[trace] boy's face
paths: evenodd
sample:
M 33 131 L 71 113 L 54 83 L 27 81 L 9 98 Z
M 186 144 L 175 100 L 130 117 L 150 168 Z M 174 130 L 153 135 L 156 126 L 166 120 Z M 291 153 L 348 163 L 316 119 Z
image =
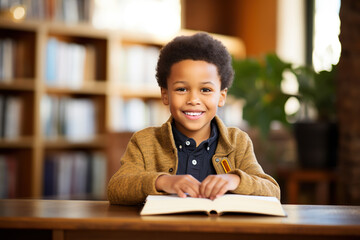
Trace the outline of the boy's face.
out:
M 205 61 L 183 60 L 171 66 L 170 76 L 167 81 L 167 89 L 162 88 L 161 90 L 162 100 L 165 105 L 169 105 L 170 111 L 175 121 L 175 124 L 178 130 L 188 137 L 199 138 L 203 140 L 207 139 L 210 135 L 210 124 L 216 113 L 218 107 L 222 107 L 225 103 L 227 93 L 227 89 L 221 90 L 221 83 L 216 66 Z

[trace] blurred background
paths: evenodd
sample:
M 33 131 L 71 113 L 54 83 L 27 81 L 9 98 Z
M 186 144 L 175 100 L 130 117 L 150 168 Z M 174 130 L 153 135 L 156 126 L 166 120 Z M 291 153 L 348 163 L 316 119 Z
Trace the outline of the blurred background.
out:
M 160 100 L 160 92 L 155 79 L 155 67 L 161 47 L 177 35 L 187 35 L 206 30 L 225 44 L 232 56 L 235 78 L 225 106 L 218 113 L 227 125 L 238 127 L 250 134 L 258 160 L 266 172 L 274 176 L 281 186 L 283 203 L 312 204 L 360 204 L 360 81 L 360 33 L 360 3 L 354 0 L 112 0 L 0 0 L 0 198 L 95 199 L 106 199 L 105 191 L 108 180 L 120 166 L 119 161 L 132 134 L 146 126 L 159 126 L 168 119 L 169 113 Z

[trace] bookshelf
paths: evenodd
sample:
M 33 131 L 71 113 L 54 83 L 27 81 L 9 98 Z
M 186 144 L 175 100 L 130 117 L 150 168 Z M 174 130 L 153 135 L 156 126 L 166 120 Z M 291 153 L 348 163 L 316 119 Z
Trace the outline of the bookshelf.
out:
M 68 24 L 58 22 L 35 20 L 28 20 L 21 22 L 14 22 L 6 18 L 0 18 L 0 43 L 6 46 L 6 52 L 11 45 L 14 52 L 4 53 L 5 48 L 1 48 L 1 64 L 10 59 L 11 64 L 1 65 L 0 80 L 1 133 L 0 144 L 0 170 L 4 179 L 0 179 L 0 198 L 62 198 L 101 199 L 105 198 L 105 187 L 108 180 L 118 167 L 118 163 L 129 139 L 138 126 L 127 127 L 125 116 L 137 113 L 124 110 L 126 105 L 144 107 L 146 113 L 155 112 L 163 117 L 155 122 L 151 120 L 154 116 L 139 115 L 139 119 L 148 118 L 147 125 L 159 124 L 168 117 L 160 102 L 160 93 L 155 80 L 153 67 L 156 62 L 158 52 L 163 45 L 174 37 L 161 38 L 147 34 L 135 34 L 131 32 L 97 29 L 86 23 Z M 236 56 L 243 57 L 245 53 L 243 44 L 240 40 L 231 37 L 216 35 L 229 49 Z M 49 174 L 50 169 L 60 169 L 73 173 L 67 178 L 55 172 Z M 95 175 L 101 184 L 90 186 L 86 182 Z M 131 66 L 132 62 L 139 62 L 139 58 L 147 61 L 140 70 L 136 64 Z M 8 129 L 14 124 L 12 133 L 4 134 L 4 129 Z M 192 34 L 194 31 L 182 30 L 177 34 Z M 79 182 L 85 182 L 85 186 L 77 186 Z M 86 168 L 88 175 L 84 174 L 82 166 Z M 49 191 L 49 185 L 58 190 Z M 79 196 L 76 189 L 82 189 Z M 13 116 L 8 117 L 11 111 Z M 73 161 L 67 159 L 78 159 Z

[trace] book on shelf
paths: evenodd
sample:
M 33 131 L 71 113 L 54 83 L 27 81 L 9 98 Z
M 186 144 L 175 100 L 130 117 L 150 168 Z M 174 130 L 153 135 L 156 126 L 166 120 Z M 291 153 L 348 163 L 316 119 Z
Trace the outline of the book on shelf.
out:
M 59 97 L 53 97 L 48 95 L 44 95 L 41 101 L 41 107 L 40 105 L 41 113 L 41 122 L 43 133 L 46 139 L 54 139 L 58 138 L 61 133 L 63 132 L 59 123 L 60 119 L 59 101 Z
M 94 9 L 94 0 L 56 0 L 57 6 L 53 11 L 55 12 L 55 16 L 54 16 L 57 21 L 63 21 L 67 23 L 79 23 L 81 22 L 90 23 L 91 21 Z M 54 0 L 49 0 L 52 1 L 56 1 Z
M 65 22 L 74 23 L 80 22 L 79 21 L 80 16 L 78 9 L 79 6 L 78 5 L 79 1 L 71 0 L 63 0 L 63 6 L 65 10 L 64 12 L 63 10 L 63 18 Z
M 60 160 L 58 160 L 57 164 L 58 172 L 54 174 L 58 176 L 56 189 L 57 189 L 56 195 L 60 196 L 67 199 L 70 198 L 71 194 L 72 175 L 74 174 L 72 172 L 73 168 L 73 161 L 72 157 L 74 157 L 68 153 L 65 153 L 60 156 L 59 155 Z M 82 194 L 80 191 L 78 194 Z
M 15 44 L 14 40 L 9 38 L 4 38 L 6 39 L 0 39 L 0 82 L 10 82 L 14 78 L 14 74 L 15 70 L 14 71 L 15 66 L 14 62 L 15 54 Z
M 55 191 L 57 183 L 57 178 L 56 174 L 58 171 L 56 167 L 54 158 L 56 157 L 45 156 L 44 162 L 43 187 L 43 195 L 46 196 L 50 196 L 55 195 Z
M 144 101 L 136 98 L 132 99 L 125 100 L 119 97 L 115 97 L 117 98 L 112 98 L 111 105 L 112 110 L 111 111 L 111 122 L 112 128 L 115 132 L 128 131 L 136 131 L 143 128 L 147 126 L 146 111 L 146 105 Z
M 92 195 L 96 198 L 101 198 L 104 196 L 104 192 L 106 188 L 106 183 L 107 169 L 105 157 L 103 153 L 99 152 L 93 152 L 91 156 L 91 166 L 89 170 L 90 170 L 91 181 L 90 188 L 88 191 L 90 191 Z
M 96 126 L 97 122 L 95 114 L 96 114 L 96 105 L 93 100 L 85 98 L 79 98 L 61 97 L 46 95 L 42 98 L 41 105 L 41 123 L 44 136 L 50 140 L 55 140 L 61 136 L 65 137 L 67 140 L 75 142 L 88 141 L 94 138 L 97 130 Z
M 90 140 L 94 138 L 96 134 L 96 129 L 95 118 L 96 120 L 95 111 L 95 106 L 93 102 L 89 99 L 69 99 L 65 107 L 65 111 L 64 122 L 65 127 L 64 129 L 66 138 L 70 141 L 86 141 Z
M 3 138 L 4 134 L 5 124 L 5 114 L 4 110 L 5 106 L 5 97 L 4 95 L 0 95 L 0 138 Z
M 147 125 L 146 112 L 146 106 L 145 102 L 140 99 L 135 98 L 128 101 L 126 101 L 126 103 L 124 107 L 124 115 L 127 119 L 126 120 L 126 128 L 130 130 L 131 131 L 136 131 L 137 129 L 141 129 L 145 127 Z
M 117 56 L 118 54 L 120 60 L 118 61 L 122 70 L 121 76 L 119 80 L 122 84 L 127 86 L 131 88 L 136 88 L 140 86 L 157 86 L 156 77 L 155 79 L 157 62 L 159 55 L 159 48 L 151 46 L 146 46 L 134 44 L 123 47 L 117 51 Z
M 67 87 L 75 89 L 82 88 L 85 77 L 89 77 L 84 73 L 94 71 L 95 67 L 95 58 L 92 47 L 80 44 L 72 43 L 68 43 L 60 41 L 55 38 L 51 37 L 47 42 L 46 51 L 46 84 L 49 86 L 63 87 Z M 85 59 L 90 58 L 92 59 Z
M 213 200 L 202 198 L 193 198 L 191 197 L 181 198 L 175 195 L 149 195 L 146 199 L 145 204 L 140 214 L 143 215 L 151 215 L 170 214 L 194 212 L 204 212 L 209 215 L 213 213 L 220 215 L 226 213 L 233 213 L 254 214 L 278 216 L 286 216 L 286 215 L 279 200 L 274 197 L 231 194 L 230 194 L 226 194 Z
M 58 42 L 56 38 L 49 38 L 47 42 L 46 49 L 46 83 L 51 86 L 51 85 L 55 85 L 55 81 L 57 80 L 56 72 L 57 68 L 57 48 Z
M 141 99 L 137 98 L 129 99 L 123 99 L 119 97 L 115 97 L 111 99 L 111 124 L 112 130 L 116 132 L 127 131 L 137 131 L 150 126 L 159 126 L 168 120 L 170 114 L 167 106 L 163 105 L 161 101 L 157 100 L 151 100 L 145 101 Z
M 27 77 L 30 75 L 27 71 L 26 64 L 28 64 L 24 59 L 26 58 L 27 54 L 26 44 L 24 40 L 21 40 L 9 38 L 0 39 L 0 82 L 6 83 L 10 83 L 14 81 L 14 79 Z
M 21 98 L 16 96 L 6 95 L 0 95 L 0 137 L 5 139 L 14 140 L 19 138 L 21 134 L 21 125 L 22 117 L 23 102 Z
M 77 151 L 73 152 L 64 152 L 45 155 L 44 168 L 43 193 L 45 197 L 51 197 L 67 199 L 76 198 L 93 198 L 100 199 L 104 198 L 106 186 L 106 159 L 104 153 L 100 152 L 90 152 Z
M 16 159 L 11 155 L 0 155 L 0 199 L 3 198 L 14 198 L 16 197 L 17 187 L 17 172 L 18 164 Z
M 6 108 L 5 113 L 5 123 L 4 134 L 4 138 L 9 139 L 16 139 L 20 136 L 21 130 L 22 107 L 22 102 L 20 98 L 16 97 L 9 96 L 6 98 L 6 102 L 5 104 Z
M 32 19 L 47 20 L 64 22 L 69 23 L 90 22 L 93 14 L 94 8 L 94 0 L 2 0 L 0 3 L 0 11 L 10 10 L 13 6 L 18 5 L 23 5 L 26 9 L 26 19 Z
M 87 193 L 89 188 L 87 182 L 92 180 L 90 178 L 89 170 L 91 166 L 90 159 L 85 152 L 75 152 L 73 155 L 73 169 L 71 177 L 72 180 L 73 178 L 73 183 L 71 186 L 71 192 L 78 193 Z

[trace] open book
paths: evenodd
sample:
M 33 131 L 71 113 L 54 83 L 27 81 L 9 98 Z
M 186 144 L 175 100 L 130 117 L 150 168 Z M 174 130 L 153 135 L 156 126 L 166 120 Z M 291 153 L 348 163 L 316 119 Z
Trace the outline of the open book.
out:
M 214 212 L 220 215 L 226 212 L 248 213 L 279 216 L 286 216 L 286 215 L 279 200 L 274 197 L 257 196 L 233 194 L 226 194 L 214 200 L 203 198 L 195 198 L 189 197 L 185 198 L 181 198 L 175 195 L 150 195 L 146 198 L 146 202 L 140 214 L 143 215 L 149 215 L 168 214 L 190 212 L 205 212 L 209 215 Z

